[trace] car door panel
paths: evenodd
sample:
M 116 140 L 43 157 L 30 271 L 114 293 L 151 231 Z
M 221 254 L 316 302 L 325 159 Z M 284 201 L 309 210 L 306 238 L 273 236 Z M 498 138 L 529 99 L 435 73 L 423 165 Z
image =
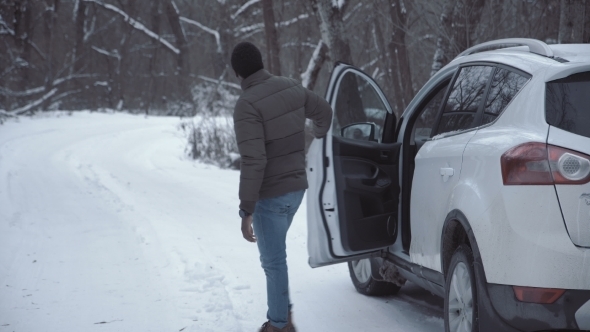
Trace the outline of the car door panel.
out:
M 459 183 L 465 147 L 477 131 L 471 128 L 476 128 L 484 107 L 484 102 L 494 70 L 493 66 L 482 64 L 462 66 L 456 73 L 439 112 L 438 122 L 433 131 L 436 135 L 422 145 L 415 158 L 415 165 L 411 190 L 410 207 L 411 234 L 410 253 L 411 262 L 442 273 L 441 262 L 441 239 L 442 229 L 452 201 L 455 186 Z
M 338 63 L 333 70 L 326 97 L 334 110 L 334 120 L 326 138 L 313 141 L 308 152 L 308 240 L 309 264 L 314 267 L 379 255 L 379 251 L 394 243 L 397 226 L 397 200 L 399 195 L 398 164 L 400 144 L 380 142 L 380 138 L 393 136 L 386 127 L 395 130 L 396 120 L 389 118 L 393 116 L 391 109 L 380 89 L 370 77 L 350 65 Z M 341 134 L 341 129 L 356 123 L 372 123 L 375 129 L 377 140 L 345 138 Z
M 343 247 L 347 251 L 364 251 L 387 246 L 393 243 L 397 221 L 397 198 L 399 194 L 397 163 L 401 144 L 397 143 L 391 143 L 387 144 L 374 142 L 360 141 L 338 137 L 333 137 L 334 155 L 334 166 L 335 174 L 340 174 L 336 179 L 336 187 L 339 193 L 338 198 L 338 206 L 340 218 L 340 227 Z
M 476 131 L 472 130 L 464 133 L 426 142 L 418 152 L 415 159 L 415 168 L 411 196 L 411 228 L 412 240 L 410 246 L 410 261 L 441 273 L 440 246 L 443 223 L 447 214 L 448 206 L 453 198 L 452 193 L 459 180 L 461 173 L 463 150 Z

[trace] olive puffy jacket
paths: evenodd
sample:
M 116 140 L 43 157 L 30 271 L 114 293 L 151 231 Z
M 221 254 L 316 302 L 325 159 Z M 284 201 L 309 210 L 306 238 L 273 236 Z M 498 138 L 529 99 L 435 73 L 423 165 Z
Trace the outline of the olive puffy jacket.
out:
M 305 88 L 298 81 L 288 78 L 272 75 L 267 71 L 262 69 L 244 79 L 241 84 L 243 92 L 235 105 L 234 116 L 234 126 L 238 147 L 241 157 L 240 185 L 239 190 L 240 208 L 252 214 L 258 200 L 282 195 L 294 191 L 308 188 L 305 166 L 305 118 L 312 119 L 314 124 L 313 135 L 318 138 L 324 137 L 329 129 L 332 118 L 332 110 L 329 104 L 321 97 Z

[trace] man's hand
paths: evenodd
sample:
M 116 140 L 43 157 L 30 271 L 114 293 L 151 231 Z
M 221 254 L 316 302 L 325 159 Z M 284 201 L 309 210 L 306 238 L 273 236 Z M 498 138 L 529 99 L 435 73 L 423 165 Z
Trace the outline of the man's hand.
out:
M 253 217 L 254 216 L 250 215 L 242 219 L 242 223 L 241 228 L 243 236 L 247 241 L 252 242 L 256 242 L 256 238 L 254 234 L 252 226 Z

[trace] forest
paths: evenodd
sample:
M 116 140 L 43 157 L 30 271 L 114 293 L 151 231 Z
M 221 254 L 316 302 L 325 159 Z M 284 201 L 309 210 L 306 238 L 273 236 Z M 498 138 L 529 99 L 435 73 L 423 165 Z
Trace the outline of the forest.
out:
M 512 37 L 534 38 L 549 43 L 588 43 L 590 39 L 590 1 L 582 0 L 302 0 L 11 0 L 0 0 L 0 62 L 0 118 L 24 115 L 47 110 L 107 110 L 149 114 L 183 116 L 230 114 L 241 89 L 229 63 L 232 47 L 240 41 L 251 41 L 261 48 L 266 68 L 272 73 L 301 80 L 304 86 L 323 95 L 332 66 L 337 60 L 353 64 L 372 76 L 384 90 L 395 112 L 399 115 L 420 87 L 439 69 L 468 47 L 489 40 Z

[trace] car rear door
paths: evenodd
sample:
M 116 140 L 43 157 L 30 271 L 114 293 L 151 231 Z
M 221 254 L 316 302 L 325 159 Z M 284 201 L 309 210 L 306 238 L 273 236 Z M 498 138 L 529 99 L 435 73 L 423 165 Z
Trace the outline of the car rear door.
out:
M 307 197 L 308 240 L 309 264 L 314 267 L 347 261 L 378 254 L 380 250 L 392 245 L 396 239 L 399 193 L 398 168 L 400 144 L 395 142 L 395 131 L 396 119 L 383 93 L 373 79 L 353 66 L 338 63 L 332 72 L 326 98 L 334 110 L 334 116 L 331 128 L 324 139 L 313 141 L 307 154 L 308 162 L 307 168 L 309 187 Z
M 442 230 L 444 222 L 448 213 L 448 208 L 453 197 L 452 193 L 460 178 L 465 147 L 476 131 L 472 129 L 476 127 L 481 123 L 483 103 L 494 67 L 486 64 L 469 64 L 459 68 L 453 80 L 439 114 L 439 119 L 432 133 L 433 137 L 422 146 L 415 157 L 415 166 L 411 191 L 410 210 L 411 229 L 410 260 L 414 263 L 441 272 L 440 248 Z

